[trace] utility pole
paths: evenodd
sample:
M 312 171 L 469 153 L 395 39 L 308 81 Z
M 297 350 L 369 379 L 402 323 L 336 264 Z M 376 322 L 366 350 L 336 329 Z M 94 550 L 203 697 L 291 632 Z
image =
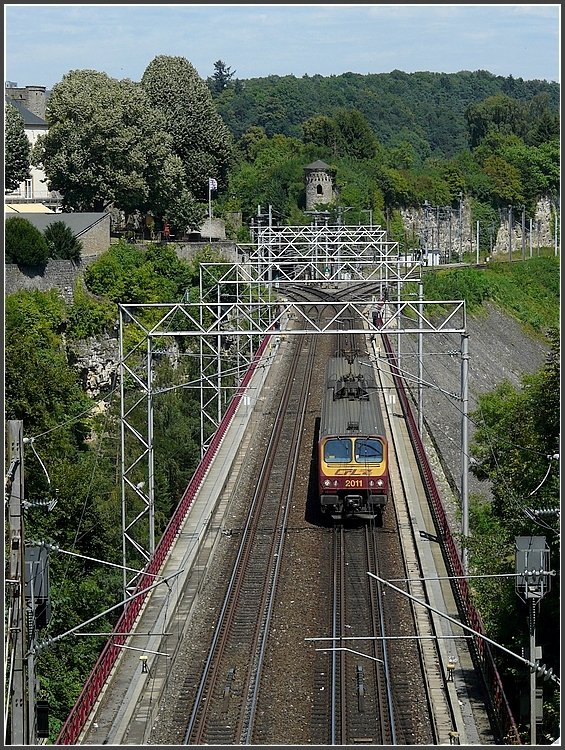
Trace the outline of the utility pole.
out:
M 526 252 L 525 249 L 526 245 L 525 226 L 525 205 L 522 205 L 522 220 L 521 224 L 522 238 L 522 260 L 525 260 L 526 256 Z
M 8 619 L 9 637 L 8 694 L 7 699 L 10 709 L 10 730 L 9 745 L 30 745 L 28 736 L 30 720 L 26 698 L 26 683 L 27 667 L 26 662 L 27 640 L 25 590 L 25 555 L 23 505 L 24 488 L 23 451 L 23 426 L 20 420 L 9 420 L 8 425 L 8 450 L 9 518 L 10 550 L 9 608 Z
M 469 466 L 468 443 L 468 395 L 469 335 L 465 333 L 461 335 L 461 413 L 462 417 L 461 424 L 461 495 L 462 517 L 462 562 L 464 574 L 468 574 L 468 547 L 469 525 L 468 488 L 468 470 Z
M 509 262 L 512 262 L 512 206 L 509 206 L 508 211 L 508 242 L 509 258 Z
M 459 262 L 462 262 L 462 256 L 463 252 L 462 247 L 463 235 L 462 212 L 462 208 L 463 194 L 461 191 L 459 194 L 459 258 Z
M 418 335 L 418 428 L 423 441 L 423 334 L 421 331 Z M 418 309 L 421 320 L 423 317 L 423 283 L 420 279 L 418 287 L 418 294 L 419 304 Z

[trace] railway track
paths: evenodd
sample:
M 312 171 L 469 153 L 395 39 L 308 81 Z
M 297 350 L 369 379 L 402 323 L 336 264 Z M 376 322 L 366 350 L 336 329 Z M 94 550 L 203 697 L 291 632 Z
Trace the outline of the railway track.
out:
M 262 465 L 255 494 L 251 502 L 236 561 L 224 601 L 215 625 L 213 638 L 192 706 L 183 744 L 251 744 L 263 662 L 284 542 L 289 503 L 293 490 L 295 470 L 316 344 L 305 340 L 295 348 L 289 377 L 280 402 L 273 432 Z
M 384 603 L 380 587 L 371 586 L 366 571 L 377 572 L 376 528 L 368 523 L 346 529 L 344 525 L 335 528 L 333 534 L 333 554 L 334 582 L 332 622 L 332 641 L 337 651 L 332 651 L 332 665 L 331 716 L 329 744 L 359 744 L 384 745 L 395 744 L 395 723 L 390 685 L 389 661 L 384 628 Z

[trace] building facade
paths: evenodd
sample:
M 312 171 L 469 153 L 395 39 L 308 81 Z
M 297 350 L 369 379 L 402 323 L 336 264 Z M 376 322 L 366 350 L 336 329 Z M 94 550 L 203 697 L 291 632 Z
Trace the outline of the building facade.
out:
M 39 137 L 48 132 L 48 127 L 45 117 L 48 94 L 45 86 L 29 86 L 21 88 L 7 81 L 5 89 L 5 102 L 10 104 L 16 108 L 22 118 L 24 125 L 24 132 L 33 148 Z M 60 204 L 61 195 L 57 192 L 48 190 L 46 174 L 43 169 L 31 165 L 29 178 L 22 182 L 16 190 L 5 194 L 5 203 L 42 203 L 54 208 Z

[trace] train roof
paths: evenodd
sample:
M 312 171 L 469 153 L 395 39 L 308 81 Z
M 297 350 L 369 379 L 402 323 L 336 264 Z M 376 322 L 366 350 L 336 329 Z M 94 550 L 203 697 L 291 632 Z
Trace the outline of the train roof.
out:
M 344 357 L 335 357 L 328 361 L 326 369 L 326 388 L 323 396 L 320 426 L 320 438 L 330 435 L 362 434 L 367 435 L 384 435 L 384 423 L 379 401 L 379 394 L 372 364 L 368 358 L 355 358 L 352 363 Z

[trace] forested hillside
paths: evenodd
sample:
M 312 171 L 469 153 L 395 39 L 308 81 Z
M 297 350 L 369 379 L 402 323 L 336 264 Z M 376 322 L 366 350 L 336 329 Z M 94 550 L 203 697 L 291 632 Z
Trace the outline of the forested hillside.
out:
M 237 140 L 252 126 L 263 127 L 268 137 L 277 134 L 301 137 L 301 124 L 309 118 L 318 115 L 334 116 L 339 109 L 356 109 L 364 115 L 383 146 L 392 147 L 403 141 L 411 143 L 423 158 L 430 155 L 448 158 L 469 147 L 465 114 L 466 107 L 493 96 L 505 95 L 527 105 L 544 106 L 557 115 L 559 111 L 560 84 L 543 81 L 525 81 L 520 78 L 496 76 L 486 71 L 463 71 L 453 74 L 424 72 L 410 73 L 395 70 L 390 73 L 362 75 L 351 73 L 326 77 L 318 75 L 299 78 L 292 76 L 272 76 L 242 80 L 223 79 L 221 91 L 210 82 L 218 111 Z

